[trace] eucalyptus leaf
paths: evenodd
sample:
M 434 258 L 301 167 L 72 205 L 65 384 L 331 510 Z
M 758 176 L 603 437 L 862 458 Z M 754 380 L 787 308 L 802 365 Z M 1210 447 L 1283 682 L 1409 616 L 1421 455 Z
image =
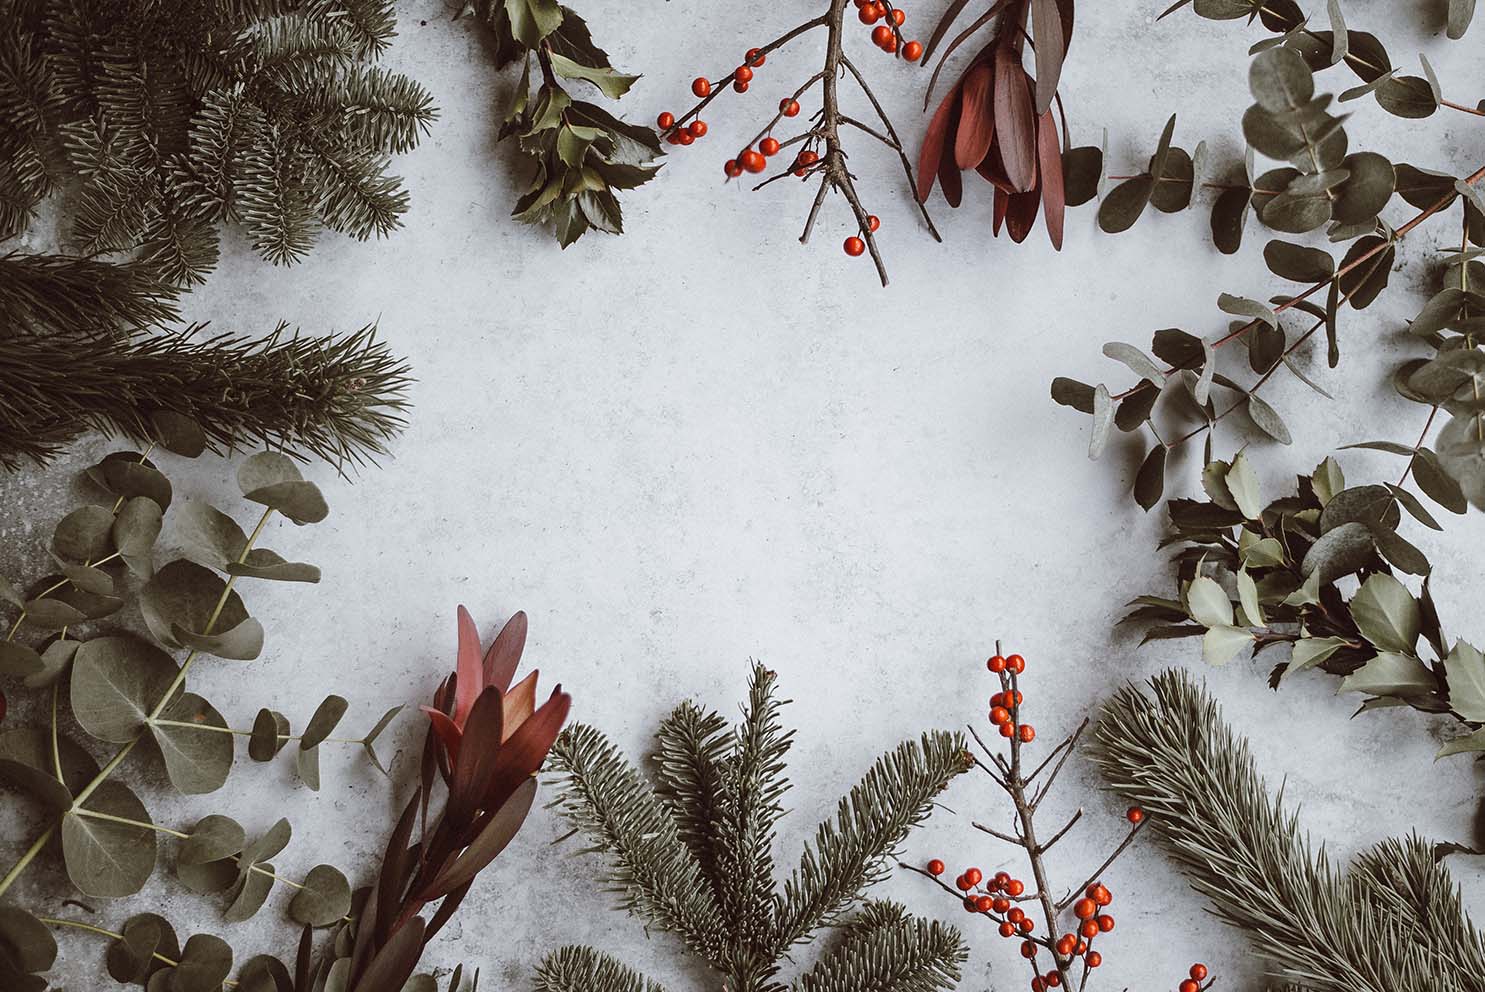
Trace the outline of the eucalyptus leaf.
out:
M 289 906 L 289 915 L 295 922 L 312 927 L 322 927 L 337 922 L 349 912 L 351 907 L 351 889 L 344 875 L 333 866 L 321 864 L 310 870 Z
M 176 629 L 205 637 L 216 631 L 233 631 L 250 619 L 240 597 L 214 572 L 190 561 L 176 560 L 161 568 L 140 591 L 139 604 L 146 624 L 154 638 L 167 647 L 185 646 L 175 633 Z M 205 630 L 214 617 L 212 632 Z M 261 627 L 257 628 L 260 647 Z
M 54 554 L 65 560 L 77 562 L 88 562 L 105 557 L 113 550 L 111 536 L 114 516 L 107 508 L 95 505 L 84 505 L 67 514 L 57 525 L 53 534 L 51 549 Z
M 1270 405 L 1255 394 L 1251 393 L 1247 396 L 1247 411 L 1254 424 L 1271 437 L 1283 444 L 1292 444 L 1292 436 L 1280 416 Z
M 229 922 L 243 922 L 253 917 L 262 907 L 271 893 L 275 881 L 273 864 L 267 863 L 249 865 L 240 861 L 238 878 L 231 894 L 231 900 L 222 918 Z
M 183 794 L 201 794 L 215 791 L 225 783 L 233 763 L 234 741 L 226 721 L 214 707 L 200 696 L 188 692 L 181 695 L 162 712 L 160 719 L 171 723 L 151 722 L 150 731 L 160 751 L 171 783 Z
M 217 992 L 230 973 L 233 957 L 231 947 L 220 938 L 210 934 L 198 933 L 189 937 L 182 951 L 180 961 L 171 976 L 171 992 Z
M 290 728 L 287 718 L 281 713 L 264 708 L 258 712 L 254 722 L 249 740 L 249 755 L 254 761 L 263 762 L 272 760 L 286 744 Z
M 240 526 L 230 516 L 199 500 L 189 500 L 175 514 L 175 535 L 186 558 L 201 565 L 221 570 L 241 558 L 247 545 L 247 536 Z
M 1275 239 L 1268 242 L 1264 249 L 1265 261 L 1271 271 L 1282 278 L 1303 283 L 1313 283 L 1328 279 L 1335 271 L 1334 259 L 1327 251 Z
M 1150 201 L 1154 187 L 1154 178 L 1147 173 L 1119 183 L 1110 191 L 1100 205 L 1098 212 L 1098 224 L 1105 233 L 1114 234 L 1128 230 L 1136 223 Z
M 183 865 L 198 865 L 230 858 L 242 852 L 246 842 L 244 829 L 236 820 L 223 815 L 211 814 L 196 822 L 178 848 L 177 863 Z
M 1366 524 L 1358 522 L 1346 522 L 1324 533 L 1307 551 L 1301 565 L 1301 574 L 1316 581 L 1328 583 L 1365 567 L 1372 562 L 1375 551 L 1375 543 L 1371 530 Z
M 85 731 L 99 740 L 120 744 L 131 743 L 145 727 L 150 715 L 171 688 L 180 669 L 170 656 L 144 641 L 128 636 L 110 636 L 91 639 L 78 648 L 74 657 L 70 687 L 70 697 L 75 718 Z
M 154 869 L 157 853 L 156 836 L 151 828 L 86 816 L 73 810 L 63 815 L 61 830 L 63 857 L 67 873 L 73 884 L 86 895 L 98 898 L 116 898 L 134 894 L 142 888 Z M 87 800 L 87 809 L 139 823 L 151 823 L 149 814 L 137 796 L 121 782 L 107 778 L 99 783 Z

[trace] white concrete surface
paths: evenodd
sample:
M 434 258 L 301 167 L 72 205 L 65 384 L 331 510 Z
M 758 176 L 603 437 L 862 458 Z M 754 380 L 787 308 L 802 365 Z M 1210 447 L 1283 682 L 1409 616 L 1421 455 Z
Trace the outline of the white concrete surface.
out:
M 221 328 L 267 331 L 280 316 L 317 331 L 379 320 L 386 339 L 416 365 L 412 423 L 383 467 L 346 482 L 317 465 L 333 516 L 317 528 L 276 527 L 267 544 L 325 569 L 317 589 L 259 584 L 246 591 L 269 636 L 261 660 L 204 664 L 192 684 L 241 726 L 265 703 L 303 719 L 326 691 L 351 698 L 347 727 L 367 726 L 386 705 L 423 698 L 453 661 L 455 604 L 468 604 L 487 636 L 516 608 L 532 615 L 528 661 L 573 691 L 576 713 L 636 752 L 667 707 L 689 694 L 732 714 L 752 656 L 780 670 L 799 732 L 779 863 L 792 866 L 804 836 L 882 749 L 924 728 L 981 720 L 990 686 L 981 664 L 997 636 L 1028 657 L 1028 708 L 1044 740 L 1070 727 L 1125 679 L 1202 661 L 1190 641 L 1143 648 L 1110 626 L 1132 595 L 1168 589 L 1166 564 L 1153 552 L 1162 522 L 1125 498 L 1140 452 L 1116 444 L 1099 464 L 1085 458 L 1087 420 L 1049 402 L 1053 375 L 1125 378 L 1098 350 L 1110 338 L 1145 344 L 1157 326 L 1214 333 L 1218 291 L 1269 295 L 1256 232 L 1235 260 L 1210 247 L 1204 211 L 1149 218 L 1118 239 L 1097 233 L 1090 206 L 1071 213 L 1065 251 L 1052 253 L 1039 227 L 1025 246 L 989 239 L 989 189 L 971 180 L 964 209 L 935 208 L 946 244 L 932 244 L 917 221 L 890 153 L 852 142 L 867 207 L 880 215 L 891 289 L 838 249 L 849 228 L 843 203 L 828 203 L 813 246 L 796 243 L 811 191 L 781 183 L 755 195 L 721 184 L 721 163 L 815 59 L 809 40 L 770 60 L 748 98 L 726 97 L 708 114 L 713 136 L 672 156 L 659 181 L 624 197 L 625 236 L 590 235 L 568 251 L 507 217 L 517 191 L 492 118 L 513 80 L 494 75 L 466 27 L 449 23 L 443 0 L 411 0 L 391 59 L 433 88 L 443 116 L 420 150 L 399 160 L 414 199 L 404 232 L 377 244 L 326 237 L 307 265 L 272 270 L 233 236 L 221 269 L 185 308 Z M 1263 660 L 1206 673 L 1232 719 L 1250 734 L 1266 769 L 1338 855 L 1413 828 L 1443 839 L 1468 837 L 1481 781 L 1466 759 L 1432 763 L 1442 724 L 1398 709 L 1349 720 L 1356 704 L 1318 674 L 1270 694 Z M 1107 123 L 1114 169 L 1142 165 L 1168 113 L 1179 112 L 1178 142 L 1236 155 L 1249 45 L 1261 31 L 1181 14 L 1156 24 L 1157 0 L 1083 5 L 1063 88 L 1077 140 L 1094 143 Z M 598 862 L 549 847 L 560 826 L 542 813 L 477 886 L 431 959 L 480 965 L 491 988 L 526 988 L 533 964 L 561 942 L 596 942 L 677 989 L 716 988 L 662 937 L 615 912 L 597 884 Z M 294 786 L 288 767 L 241 764 L 217 797 L 150 799 L 165 824 L 223 810 L 259 829 L 288 814 L 297 836 L 278 864 L 287 873 L 329 860 L 360 878 L 390 825 L 397 794 L 356 755 L 326 755 L 322 793 Z M 1405 289 L 1344 325 L 1342 367 L 1314 372 L 1338 397 L 1329 403 L 1290 380 L 1274 392 L 1298 443 L 1258 449 L 1270 493 L 1342 443 L 1414 433 L 1420 418 L 1385 383 L 1425 277 L 1414 263 L 1393 276 Z M 731 67 L 740 54 L 818 7 L 798 0 L 758 8 L 585 0 L 581 9 L 619 66 L 646 73 L 621 107 L 635 121 L 687 106 L 688 80 Z M 1262 987 L 1241 937 L 1212 921 L 1154 847 L 1139 847 L 1109 877 L 1120 925 L 1106 948 L 1103 989 L 1168 990 L 1200 959 L 1232 990 Z M 1400 65 L 1426 50 L 1451 93 L 1472 103 L 1485 61 L 1478 24 L 1466 42 L 1448 43 L 1410 3 L 1347 2 L 1352 27 L 1378 31 Z M 69 473 L 111 448 L 94 439 L 53 471 L 5 478 L 0 538 L 6 568 L 35 568 L 52 521 L 78 498 Z M 1355 105 L 1352 141 L 1428 167 L 1477 166 L 1480 124 L 1461 114 L 1405 125 L 1366 102 Z M 1417 538 L 1437 564 L 1436 592 L 1448 630 L 1480 638 L 1480 515 Z M 234 927 L 163 872 L 142 896 L 97 909 L 104 924 L 147 907 L 232 940 L 241 954 L 290 948 L 278 901 L 250 926 Z M 906 853 L 996 869 L 1017 863 L 967 822 L 1000 814 L 990 789 L 962 784 Z M 1123 822 L 1081 761 L 1069 769 L 1058 805 L 1091 813 L 1053 861 L 1054 878 L 1069 885 L 1100 858 Z M 886 61 L 852 35 L 901 129 L 917 145 L 924 74 Z M 1013 948 L 981 926 L 964 989 L 1023 989 L 1026 976 Z M 245 516 L 226 460 L 167 461 L 180 489 Z M 97 988 L 103 947 L 72 936 L 59 975 L 70 988 Z M 963 912 L 916 878 L 896 877 L 878 890 L 959 923 Z M 41 869 L 19 891 L 26 902 L 56 909 L 65 891 L 55 870 Z M 1452 223 L 1421 230 L 1405 257 L 1457 238 Z M 6 860 L 29 832 L 12 810 L 3 818 Z M 130 773 L 150 795 L 166 796 L 162 777 L 136 762 Z M 411 715 L 399 725 L 408 773 L 421 727 Z M 910 26 L 925 35 L 941 4 L 911 6 Z M 1391 463 L 1348 452 L 1353 479 Z M 1460 877 L 1478 891 L 1480 862 L 1459 861 Z M 1195 485 L 1187 463 L 1171 484 Z

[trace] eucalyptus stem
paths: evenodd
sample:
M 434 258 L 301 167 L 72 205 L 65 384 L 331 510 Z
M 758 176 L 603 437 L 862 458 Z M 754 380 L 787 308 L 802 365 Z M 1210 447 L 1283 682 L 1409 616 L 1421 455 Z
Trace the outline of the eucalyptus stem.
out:
M 253 730 L 225 727 L 218 727 L 212 725 L 164 719 L 152 720 L 153 725 L 173 727 L 184 729 L 251 737 Z M 323 743 L 335 743 L 355 745 L 364 744 L 364 739 L 333 737 L 320 738 Z M 276 739 L 280 741 L 295 741 L 304 739 L 302 735 L 277 734 Z
M 174 697 L 184 682 L 188 672 L 199 652 L 193 648 L 187 655 L 171 684 L 148 716 L 145 727 L 119 749 L 84 788 L 73 798 L 72 813 L 84 812 L 81 806 L 101 784 L 108 779 L 123 762 L 147 732 L 149 723 L 154 721 Z M 0 881 L 0 895 L 3 895 L 39 853 L 56 830 L 55 822 L 45 829 Z M 211 634 L 229 598 L 236 576 L 229 576 L 216 604 L 203 628 L 202 634 Z M 272 507 L 267 507 L 245 543 L 237 562 L 243 564 L 273 512 Z

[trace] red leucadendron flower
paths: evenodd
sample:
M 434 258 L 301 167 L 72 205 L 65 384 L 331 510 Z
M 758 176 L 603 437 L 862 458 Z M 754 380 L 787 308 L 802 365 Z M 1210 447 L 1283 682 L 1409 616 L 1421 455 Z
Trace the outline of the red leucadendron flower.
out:
M 949 206 L 958 207 L 963 195 L 961 171 L 973 169 L 994 186 L 993 233 L 998 236 L 1003 225 L 1017 244 L 1027 238 L 1039 211 L 1044 211 L 1048 235 L 1055 249 L 1061 250 L 1066 202 L 1062 164 L 1062 143 L 1052 109 L 1056 81 L 1071 33 L 1071 3 L 1040 0 L 1005 13 L 999 37 L 982 51 L 943 99 L 929 125 L 919 155 L 916 194 L 925 203 L 937 181 Z M 1017 25 L 1025 22 L 1027 9 L 1038 2 L 1052 11 L 1041 24 L 1058 26 L 1040 39 L 1046 50 L 1037 49 L 1038 68 L 1048 79 L 1042 86 L 1022 65 L 1025 34 Z

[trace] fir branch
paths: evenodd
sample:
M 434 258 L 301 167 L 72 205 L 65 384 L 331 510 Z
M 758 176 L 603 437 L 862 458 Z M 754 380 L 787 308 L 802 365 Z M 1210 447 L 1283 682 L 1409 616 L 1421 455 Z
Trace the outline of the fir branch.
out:
M 612 958 L 591 948 L 578 946 L 566 946 L 548 955 L 537 969 L 535 983 L 538 992 L 666 992 L 662 986 Z
M 956 927 L 911 917 L 901 905 L 887 902 L 867 902 L 859 915 L 846 926 L 843 943 L 825 956 L 792 986 L 798 992 L 931 992 L 953 989 L 960 979 L 962 967 L 968 957 L 968 949 Z
M 1322 850 L 1315 851 L 1280 798 L 1271 797 L 1245 741 L 1233 732 L 1206 691 L 1185 673 L 1170 670 L 1152 679 L 1153 698 L 1134 686 L 1124 687 L 1107 706 L 1096 730 L 1096 759 L 1112 789 L 1140 806 L 1194 888 L 1210 900 L 1218 917 L 1247 933 L 1275 979 L 1315 992 L 1432 992 L 1444 988 L 1477 991 L 1485 987 L 1485 943 L 1460 905 L 1457 890 L 1446 869 L 1434 863 L 1431 849 L 1416 838 L 1386 842 L 1358 859 L 1350 875 L 1342 877 Z
M 726 752 L 729 739 L 727 722 L 717 712 L 706 710 L 689 700 L 676 707 L 662 722 L 655 735 L 656 747 L 652 759 L 657 781 L 655 793 L 676 825 L 678 835 L 690 850 L 715 890 L 721 892 L 728 881 L 719 863 L 717 834 L 723 798 Z
M 890 862 L 909 829 L 926 818 L 937 795 L 945 789 L 950 779 L 966 770 L 966 742 L 961 735 L 938 731 L 925 734 L 919 742 L 906 741 L 881 758 L 840 803 L 835 820 L 822 822 L 776 905 L 778 928 L 775 945 L 780 953 L 823 924 L 828 924 L 861 889 L 885 877 Z
M 161 281 L 148 265 L 136 262 L 115 264 L 87 258 L 11 252 L 0 257 L 0 340 L 25 328 L 32 332 L 64 332 L 76 335 L 116 336 L 165 325 L 180 319 L 175 303 L 180 291 Z
M 695 952 L 715 963 L 719 960 L 723 939 L 719 926 L 716 901 L 704 880 L 700 864 L 681 839 L 678 828 L 632 767 L 605 736 L 589 725 L 575 724 L 563 732 L 551 752 L 551 768 L 564 777 L 565 789 L 553 806 L 574 828 L 589 835 L 600 849 L 609 854 L 612 868 L 605 882 L 622 897 L 624 909 L 644 917 L 650 924 L 679 934 Z
M 282 323 L 261 341 L 228 334 L 206 337 L 200 325 L 175 333 L 127 341 L 77 334 L 19 334 L 0 338 L 0 465 L 13 466 L 23 457 L 42 464 L 89 428 L 146 442 L 153 434 L 151 415 L 172 410 L 198 422 L 217 451 L 256 443 L 320 457 L 339 465 L 360 464 L 386 451 L 385 442 L 402 429 L 409 369 L 376 338 L 374 324 L 348 334 L 303 338 Z

